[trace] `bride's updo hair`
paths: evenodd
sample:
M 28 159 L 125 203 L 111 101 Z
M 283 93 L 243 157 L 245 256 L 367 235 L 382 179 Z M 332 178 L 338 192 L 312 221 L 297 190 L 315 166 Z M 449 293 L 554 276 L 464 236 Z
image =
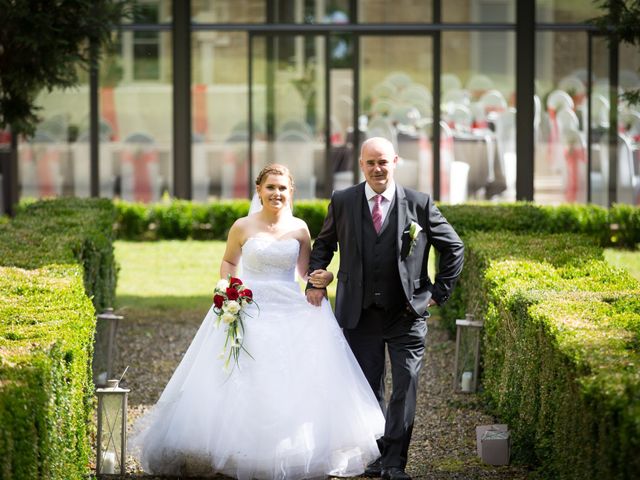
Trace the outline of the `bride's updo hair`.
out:
M 261 170 L 257 177 L 255 182 L 257 186 L 261 185 L 268 175 L 281 175 L 289 177 L 290 187 L 293 191 L 294 187 L 294 181 L 292 176 L 289 170 L 285 165 L 273 163 L 266 166 Z

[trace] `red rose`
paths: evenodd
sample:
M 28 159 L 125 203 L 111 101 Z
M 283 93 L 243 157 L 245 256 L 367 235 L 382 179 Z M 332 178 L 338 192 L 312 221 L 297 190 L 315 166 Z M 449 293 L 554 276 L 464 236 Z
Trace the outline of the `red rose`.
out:
M 237 286 L 242 285 L 242 281 L 238 278 L 234 277 L 230 277 L 229 282 L 230 286 L 233 287 Z
M 230 287 L 226 289 L 226 294 L 228 299 L 231 300 L 237 300 L 239 297 L 239 293 L 235 288 L 231 287 Z
M 241 291 L 241 296 L 245 297 L 249 299 L 252 299 L 252 291 L 249 289 L 246 288 Z
M 217 295 L 214 295 L 213 301 L 216 308 L 221 308 L 223 304 L 224 300 L 224 297 L 221 295 L 215 294 Z

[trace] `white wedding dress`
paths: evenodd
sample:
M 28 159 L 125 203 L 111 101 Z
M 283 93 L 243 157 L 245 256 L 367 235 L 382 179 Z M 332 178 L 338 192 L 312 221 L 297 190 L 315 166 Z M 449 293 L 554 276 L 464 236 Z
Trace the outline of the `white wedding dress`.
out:
M 367 464 L 379 456 L 376 440 L 384 432 L 384 420 L 379 405 L 346 342 L 327 301 L 320 308 L 309 305 L 295 280 L 295 268 L 300 245 L 296 239 L 275 240 L 263 237 L 250 237 L 242 248 L 243 262 L 242 282 L 253 291 L 255 302 L 245 320 L 244 345 L 250 355 L 242 351 L 238 365 L 230 373 L 223 371 L 224 360 L 219 358 L 225 339 L 225 326 L 216 327 L 216 314 L 210 310 L 156 405 L 134 425 L 131 452 L 138 457 L 144 470 L 150 473 L 198 475 L 204 476 L 218 472 L 241 479 L 296 479 L 332 476 L 353 476 L 362 473 Z

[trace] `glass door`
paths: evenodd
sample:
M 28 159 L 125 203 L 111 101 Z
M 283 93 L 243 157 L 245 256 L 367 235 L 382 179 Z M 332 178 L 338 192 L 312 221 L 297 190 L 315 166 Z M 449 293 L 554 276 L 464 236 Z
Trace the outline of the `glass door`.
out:
M 433 139 L 431 133 L 433 122 L 433 81 L 434 75 L 433 52 L 433 38 L 429 35 L 366 35 L 359 38 L 359 113 L 358 124 L 361 131 L 360 141 L 376 136 L 385 137 L 392 142 L 399 156 L 399 163 L 395 173 L 396 182 L 407 187 L 433 194 Z M 442 162 L 446 157 L 441 156 L 441 200 L 448 200 L 450 167 Z
M 251 166 L 253 179 L 266 164 L 277 162 L 288 166 L 295 180 L 295 199 L 323 197 L 331 169 L 327 163 L 326 146 L 326 126 L 327 110 L 325 101 L 326 71 L 325 53 L 326 39 L 325 35 L 301 34 L 280 34 L 262 33 L 252 35 L 250 52 L 251 138 Z

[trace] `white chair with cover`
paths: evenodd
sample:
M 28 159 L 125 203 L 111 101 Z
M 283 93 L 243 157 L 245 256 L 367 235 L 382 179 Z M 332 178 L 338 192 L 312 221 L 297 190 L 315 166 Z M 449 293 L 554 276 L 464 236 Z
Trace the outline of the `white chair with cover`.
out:
M 445 106 L 452 103 L 455 104 L 469 105 L 471 102 L 471 95 L 468 90 L 460 89 L 452 89 L 445 92 L 442 98 L 442 102 Z
M 450 73 L 445 73 L 441 75 L 441 89 L 443 93 L 445 93 L 451 90 L 458 90 L 462 88 L 462 83 L 457 75 Z
M 371 108 L 371 115 L 383 116 L 388 117 L 394 109 L 396 105 L 394 101 L 387 99 L 381 99 L 374 102 Z
M 483 94 L 488 91 L 495 88 L 494 83 L 492 79 L 486 75 L 482 74 L 473 74 L 469 79 L 466 85 L 466 89 L 470 91 L 473 97 L 477 99 Z
M 565 201 L 572 203 L 576 202 L 581 203 L 586 202 L 587 196 L 587 188 L 586 184 L 587 174 L 587 154 L 586 143 L 584 137 L 577 127 L 577 125 L 567 124 L 562 131 L 562 139 L 565 164 L 563 171 L 564 173 L 564 181 Z M 591 174 L 592 183 L 599 184 L 602 180 L 598 175 L 596 171 Z
M 417 84 L 413 84 L 401 93 L 400 97 L 400 101 L 406 104 L 412 105 L 414 107 L 418 110 L 421 116 L 426 117 L 432 117 L 432 111 L 433 101 L 432 96 L 428 89 L 422 85 Z
M 312 129 L 309 124 L 305 121 L 298 118 L 287 118 L 280 123 L 277 128 L 277 133 L 280 134 L 291 131 L 295 131 L 300 132 L 310 137 L 313 137 L 313 133 Z
M 404 72 L 391 72 L 385 79 L 384 83 L 389 83 L 395 86 L 396 91 L 400 92 L 410 86 L 413 82 L 410 76 Z
M 109 198 L 114 197 L 116 177 L 114 162 L 113 148 L 111 148 L 112 129 L 109 123 L 105 120 L 101 119 L 99 125 L 99 192 L 100 196 Z M 80 197 L 86 197 L 90 196 L 90 132 L 85 129 L 78 136 L 75 143 L 70 145 L 73 170 L 74 188 L 74 195 Z
M 479 101 L 490 120 L 492 120 L 491 116 L 492 117 L 496 117 L 498 113 L 505 111 L 508 107 L 508 104 L 502 93 L 497 90 L 493 89 L 486 92 L 481 96 Z M 495 115 L 491 114 L 495 113 Z
M 381 82 L 374 86 L 371 91 L 371 96 L 374 102 L 381 99 L 394 99 L 398 93 L 397 89 L 395 85 L 388 82 Z
M 574 101 L 575 104 L 582 103 L 582 100 L 586 94 L 586 85 L 581 79 L 574 75 L 569 75 L 562 78 L 558 83 L 558 89 L 564 91 L 570 95 Z
M 464 105 L 458 104 L 450 105 L 446 114 L 446 118 L 454 130 L 461 132 L 470 132 L 472 127 L 473 120 L 473 116 L 470 108 Z
M 160 199 L 163 180 L 160 174 L 160 156 L 157 146 L 153 137 L 146 133 L 138 132 L 128 136 L 124 141 L 120 156 L 121 197 L 125 200 L 146 203 L 156 202 Z
M 300 199 L 308 199 L 315 198 L 316 194 L 316 177 L 314 171 L 314 155 L 312 138 L 304 132 L 293 130 L 289 130 L 278 134 L 275 143 L 275 158 L 289 168 L 295 180 L 295 198 Z
M 617 202 L 635 205 L 640 204 L 640 173 L 637 169 L 638 167 L 634 160 L 634 149 L 629 138 L 625 135 L 618 134 L 618 170 L 617 175 L 618 179 L 617 184 Z
M 225 199 L 240 198 L 246 198 L 250 194 L 248 185 L 247 187 L 249 162 L 248 153 L 248 131 L 242 128 L 247 124 L 234 127 L 230 135 L 224 142 L 221 165 L 220 186 L 221 198 Z M 261 162 L 257 167 L 256 171 L 258 171 L 264 166 Z
M 546 104 L 548 111 L 556 112 L 563 108 L 574 109 L 574 104 L 573 100 L 569 94 L 564 91 L 560 90 L 555 90 L 550 92 L 547 98 Z
M 207 156 L 207 148 L 201 137 L 194 135 L 192 139 L 192 196 L 194 200 L 205 202 L 209 197 L 209 190 L 211 181 Z
M 500 114 L 496 121 L 496 131 L 495 131 L 498 153 L 504 174 L 507 189 L 504 196 L 515 198 L 516 168 L 516 108 L 509 108 Z
M 23 197 L 43 198 L 60 196 L 62 192 L 63 179 L 62 170 L 62 157 L 69 145 L 57 140 L 48 133 L 38 128 L 34 136 L 26 142 L 19 142 L 18 149 L 19 179 L 21 186 L 21 193 Z
M 378 116 L 371 119 L 367 126 L 366 138 L 378 137 L 382 137 L 392 142 L 392 143 L 396 152 L 398 150 L 397 131 L 388 118 Z

